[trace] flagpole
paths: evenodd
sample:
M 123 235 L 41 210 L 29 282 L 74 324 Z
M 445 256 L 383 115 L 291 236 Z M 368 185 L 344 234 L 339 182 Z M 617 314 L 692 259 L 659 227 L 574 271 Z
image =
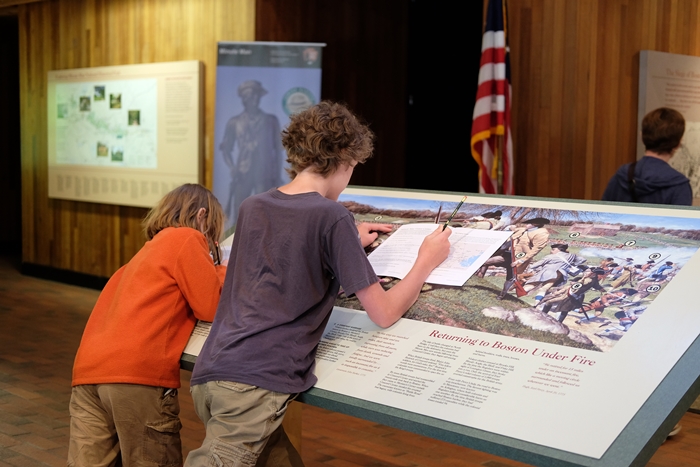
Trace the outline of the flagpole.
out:
M 503 148 L 505 143 L 503 135 L 496 135 L 496 147 L 497 175 L 497 194 L 503 194 Z

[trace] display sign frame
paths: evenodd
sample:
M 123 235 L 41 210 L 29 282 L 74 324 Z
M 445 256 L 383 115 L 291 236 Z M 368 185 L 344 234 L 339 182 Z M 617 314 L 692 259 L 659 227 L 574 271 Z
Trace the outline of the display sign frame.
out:
M 185 183 L 202 183 L 204 170 L 204 98 L 203 63 L 196 60 L 139 64 L 49 71 L 47 83 L 47 136 L 48 194 L 49 198 L 151 208 L 172 189 Z

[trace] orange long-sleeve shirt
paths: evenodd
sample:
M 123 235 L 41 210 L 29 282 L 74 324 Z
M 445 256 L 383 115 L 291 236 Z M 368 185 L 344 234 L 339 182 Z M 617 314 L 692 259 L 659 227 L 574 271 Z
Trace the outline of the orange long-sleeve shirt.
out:
M 204 235 L 193 228 L 181 227 L 163 229 L 151 240 L 125 265 L 112 276 L 100 295 L 88 321 L 74 363 L 72 385 L 116 383 L 125 383 L 172 388 L 180 388 L 179 360 L 197 319 L 213 321 L 220 295 L 226 268 L 214 265 Z

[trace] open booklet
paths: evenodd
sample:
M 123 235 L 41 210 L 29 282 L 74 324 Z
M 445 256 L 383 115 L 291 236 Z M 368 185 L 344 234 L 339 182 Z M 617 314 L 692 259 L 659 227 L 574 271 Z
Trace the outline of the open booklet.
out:
M 452 228 L 450 239 L 451 248 L 448 258 L 435 269 L 426 280 L 427 283 L 454 286 L 462 286 L 493 254 L 511 235 L 512 231 L 500 231 L 463 228 Z M 375 250 L 370 254 L 368 258 L 378 276 L 385 276 L 403 279 L 409 272 L 415 261 L 424 238 L 436 229 L 436 224 L 418 223 L 402 225 L 394 232 Z

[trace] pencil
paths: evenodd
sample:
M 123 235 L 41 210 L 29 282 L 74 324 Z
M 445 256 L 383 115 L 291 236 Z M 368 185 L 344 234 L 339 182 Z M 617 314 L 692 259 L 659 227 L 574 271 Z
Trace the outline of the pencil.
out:
M 214 257 L 214 263 L 215 265 L 219 265 L 221 264 L 221 260 L 219 246 L 218 242 L 214 242 L 214 248 L 212 252 Z
M 467 198 L 465 194 L 454 210 L 450 215 L 446 221 L 443 226 L 443 231 L 445 230 L 449 223 L 454 217 L 455 216 L 462 205 Z

